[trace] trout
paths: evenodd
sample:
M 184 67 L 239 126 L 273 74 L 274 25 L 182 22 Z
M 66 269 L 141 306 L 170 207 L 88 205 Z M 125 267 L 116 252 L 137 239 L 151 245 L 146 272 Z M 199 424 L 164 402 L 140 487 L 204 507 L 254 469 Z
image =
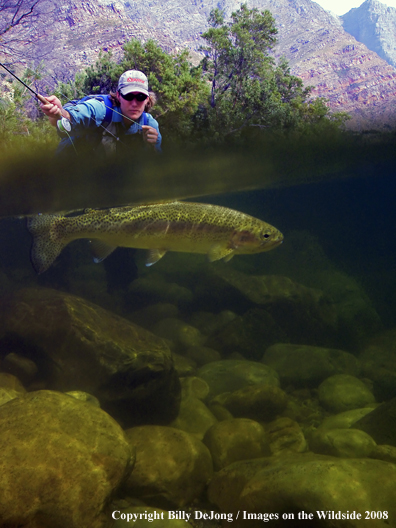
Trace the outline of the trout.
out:
M 117 246 L 145 249 L 150 251 L 145 265 L 150 266 L 163 257 L 167 251 L 188 252 L 206 254 L 211 262 L 221 259 L 228 261 L 236 254 L 251 254 L 271 250 L 283 241 L 283 236 L 276 228 L 261 220 L 229 208 L 207 204 L 174 201 L 173 202 L 113 208 L 105 210 L 89 210 L 81 215 L 72 217 L 44 214 L 28 218 L 27 225 L 33 237 L 31 259 L 36 272 L 41 273 L 48 269 L 67 244 L 77 239 L 90 239 L 94 262 L 100 262 L 115 250 Z

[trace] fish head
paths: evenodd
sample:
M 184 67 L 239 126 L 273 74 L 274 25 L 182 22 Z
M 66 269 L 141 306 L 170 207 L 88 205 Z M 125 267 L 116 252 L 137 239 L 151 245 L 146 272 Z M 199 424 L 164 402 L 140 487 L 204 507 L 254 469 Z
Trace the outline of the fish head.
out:
M 235 230 L 232 234 L 229 247 L 232 247 L 236 253 L 241 253 L 245 254 L 262 252 L 271 250 L 283 242 L 283 234 L 276 228 L 263 222 L 262 221 L 261 225 L 250 228 L 239 230 Z

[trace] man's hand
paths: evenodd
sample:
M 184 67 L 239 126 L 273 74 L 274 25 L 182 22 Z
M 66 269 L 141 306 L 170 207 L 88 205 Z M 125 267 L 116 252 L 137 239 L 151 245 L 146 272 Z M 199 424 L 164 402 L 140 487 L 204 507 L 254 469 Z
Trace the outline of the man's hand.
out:
M 62 105 L 60 101 L 56 96 L 52 95 L 45 98 L 49 101 L 49 104 L 41 104 L 40 107 L 44 114 L 48 116 L 50 123 L 55 127 L 57 122 L 62 116 L 70 118 L 70 115 L 64 109 L 63 111 Z
M 152 127 L 147 125 L 143 125 L 142 127 L 143 137 L 144 141 L 153 145 L 153 147 L 156 143 L 158 137 L 158 133 L 156 129 Z

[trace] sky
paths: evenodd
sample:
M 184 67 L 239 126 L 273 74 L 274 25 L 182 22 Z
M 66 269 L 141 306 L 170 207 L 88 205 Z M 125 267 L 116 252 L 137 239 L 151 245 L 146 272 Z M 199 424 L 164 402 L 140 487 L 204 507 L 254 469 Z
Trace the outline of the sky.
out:
M 364 0 L 313 0 L 317 3 L 323 7 L 324 9 L 329 10 L 339 16 L 344 14 L 353 8 L 358 7 L 362 4 Z M 384 4 L 391 7 L 396 7 L 396 0 L 389 0 L 385 1 L 379 0 Z

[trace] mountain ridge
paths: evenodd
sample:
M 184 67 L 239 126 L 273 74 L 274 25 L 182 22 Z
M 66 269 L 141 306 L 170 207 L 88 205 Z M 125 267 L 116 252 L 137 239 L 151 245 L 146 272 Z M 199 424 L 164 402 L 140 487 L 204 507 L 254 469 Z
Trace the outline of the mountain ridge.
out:
M 278 30 L 278 42 L 274 50 L 275 59 L 279 59 L 283 55 L 288 60 L 292 74 L 299 76 L 305 84 L 313 86 L 312 95 L 327 98 L 331 111 L 345 111 L 353 115 L 348 127 L 356 130 L 376 128 L 393 128 L 396 123 L 396 69 L 344 30 L 342 18 L 333 15 L 311 0 L 248 0 L 248 8 L 256 7 L 260 10 L 268 9 L 274 16 Z M 126 0 L 64 0 L 60 5 L 52 0 L 56 14 L 51 30 L 40 39 L 40 51 L 47 51 L 46 68 L 54 80 L 65 81 L 97 59 L 100 49 L 112 51 L 116 58 L 122 53 L 122 45 L 133 37 L 143 41 L 152 38 L 166 51 L 176 52 L 188 46 L 193 62 L 198 63 L 200 58 L 199 47 L 203 42 L 200 34 L 208 28 L 207 19 L 212 8 L 221 7 L 227 16 L 239 8 L 241 2 L 234 0 L 182 0 L 152 0 L 148 3 Z

